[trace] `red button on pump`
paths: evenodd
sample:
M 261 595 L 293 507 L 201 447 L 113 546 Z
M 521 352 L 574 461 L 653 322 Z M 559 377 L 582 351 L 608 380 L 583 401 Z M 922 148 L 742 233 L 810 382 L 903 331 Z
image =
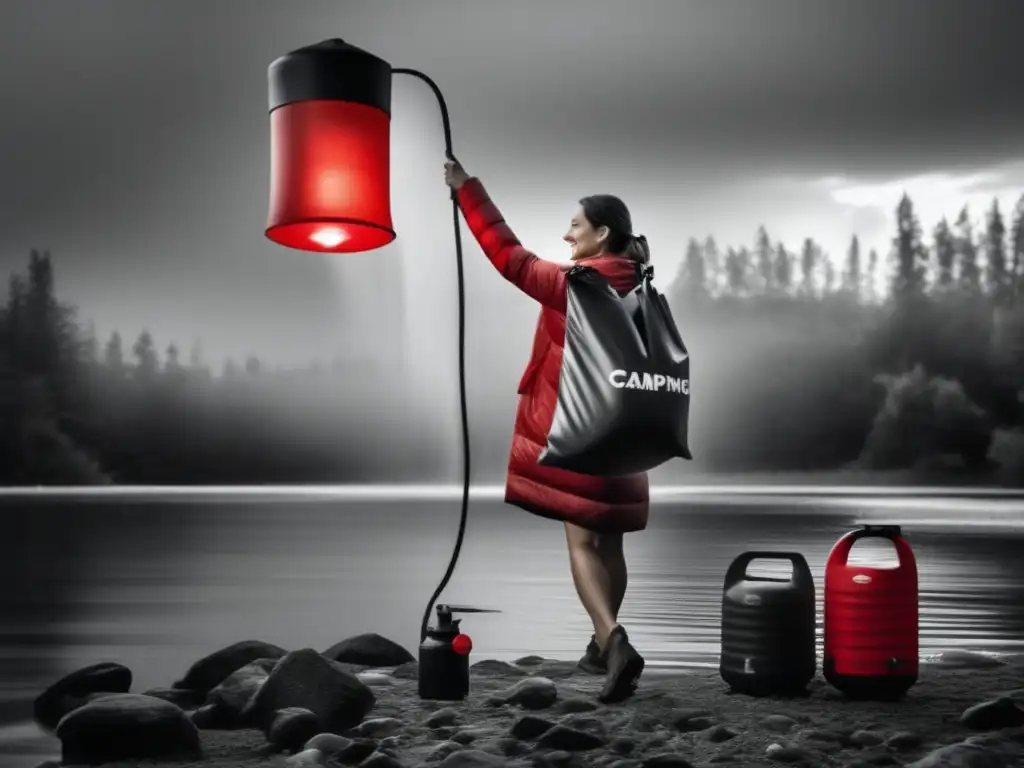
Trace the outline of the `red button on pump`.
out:
M 468 655 L 472 648 L 472 641 L 470 637 L 464 634 L 459 634 L 452 640 L 451 647 L 454 652 L 461 655 Z

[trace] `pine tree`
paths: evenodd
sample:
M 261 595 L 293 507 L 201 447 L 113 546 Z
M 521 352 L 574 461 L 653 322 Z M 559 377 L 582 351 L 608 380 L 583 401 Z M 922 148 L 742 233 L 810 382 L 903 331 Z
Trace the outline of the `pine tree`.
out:
M 988 290 L 996 306 L 1005 306 L 1009 304 L 1012 286 L 1008 278 L 1006 252 L 1006 229 L 997 199 L 995 199 L 988 215 L 985 239 L 986 263 L 986 278 Z
M 814 277 L 818 260 L 818 250 L 814 242 L 811 238 L 805 238 L 801 252 L 801 279 L 800 292 L 806 296 L 811 296 L 815 294 L 815 286 Z
M 148 330 L 143 330 L 134 345 L 132 350 L 136 361 L 136 375 L 141 379 L 148 380 L 153 378 L 159 370 L 159 362 L 154 342 L 152 337 Z
M 721 288 L 723 281 L 723 269 L 721 257 L 718 247 L 715 240 L 712 236 L 708 236 L 703 243 L 703 251 L 705 266 L 705 283 L 710 294 L 714 296 L 718 294 Z
M 877 269 L 879 258 L 878 253 L 876 249 L 871 249 L 869 253 L 865 279 L 865 295 L 868 300 L 872 302 L 876 301 L 878 297 L 877 292 Z
M 692 297 L 707 294 L 707 281 L 704 251 L 696 239 L 691 238 L 688 243 L 683 265 L 683 289 L 686 294 Z
M 963 291 L 970 294 L 974 294 L 980 292 L 980 271 L 977 258 L 977 245 L 975 241 L 972 224 L 970 220 L 968 208 L 965 206 L 961 211 L 955 224 L 955 239 L 958 267 L 956 276 L 958 287 Z
M 923 294 L 925 282 L 925 266 L 927 258 L 927 251 L 922 242 L 920 225 L 908 195 L 904 193 L 897 207 L 896 215 L 898 232 L 894 240 L 894 254 L 896 261 L 893 277 L 892 288 L 894 298 L 898 300 L 910 296 L 917 296 Z
M 822 251 L 821 256 L 822 279 L 823 295 L 828 296 L 834 292 L 836 281 L 836 269 L 831 257 L 828 253 Z
M 844 291 L 859 299 L 862 291 L 862 277 L 860 247 L 858 236 L 854 235 L 851 240 L 847 253 L 845 268 L 842 277 L 842 286 Z
M 108 371 L 116 376 L 122 374 L 124 370 L 124 358 L 122 336 L 115 330 L 110 337 L 105 347 L 104 356 L 104 364 Z
M 936 287 L 941 291 L 949 290 L 954 282 L 954 267 L 956 256 L 956 243 L 946 218 L 944 216 L 935 227 L 933 236 L 936 265 Z
M 792 258 L 782 242 L 776 244 L 776 254 L 774 266 L 774 282 L 779 292 L 785 295 L 791 293 L 792 283 Z
M 758 229 L 755 240 L 755 254 L 759 279 L 759 289 L 766 294 L 772 293 L 774 289 L 774 255 L 771 243 L 765 228 L 762 224 Z
M 746 285 L 746 281 L 745 266 L 739 253 L 735 248 L 729 247 L 726 252 L 725 263 L 726 283 L 729 293 L 734 296 L 740 296 L 744 294 Z
M 1024 291 L 1024 194 L 1022 194 L 1015 207 L 1012 221 L 1010 239 L 1011 253 L 1010 262 L 1011 300 L 1016 301 Z
M 740 295 L 749 295 L 751 292 L 751 278 L 753 274 L 753 260 L 751 251 L 745 245 L 737 250 L 738 268 L 741 276 L 741 282 L 742 286 Z

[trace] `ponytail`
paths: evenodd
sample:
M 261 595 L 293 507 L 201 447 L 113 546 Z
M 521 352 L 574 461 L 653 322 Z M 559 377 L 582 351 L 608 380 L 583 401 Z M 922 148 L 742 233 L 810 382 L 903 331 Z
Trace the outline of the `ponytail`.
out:
M 629 241 L 625 250 L 625 255 L 630 259 L 642 265 L 647 265 L 650 261 L 650 250 L 645 235 L 636 235 L 630 237 Z

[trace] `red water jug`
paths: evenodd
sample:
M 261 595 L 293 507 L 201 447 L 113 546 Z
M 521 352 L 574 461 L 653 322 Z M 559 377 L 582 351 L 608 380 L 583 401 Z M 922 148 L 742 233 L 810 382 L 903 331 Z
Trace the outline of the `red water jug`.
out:
M 824 676 L 832 685 L 851 698 L 888 699 L 900 698 L 917 681 L 919 658 L 918 611 L 918 575 L 914 555 L 899 526 L 891 525 L 876 526 L 866 525 L 841 537 L 832 550 L 826 563 L 824 609 Z M 893 542 L 898 558 L 898 565 L 892 569 L 848 564 L 850 551 L 856 542 L 869 537 L 881 537 Z

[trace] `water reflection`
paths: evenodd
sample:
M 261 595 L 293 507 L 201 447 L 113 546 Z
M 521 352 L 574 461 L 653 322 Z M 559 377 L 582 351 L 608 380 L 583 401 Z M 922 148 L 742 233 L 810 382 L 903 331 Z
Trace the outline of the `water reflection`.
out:
M 68 670 L 102 659 L 120 660 L 136 672 L 135 690 L 171 683 L 198 656 L 239 639 L 258 638 L 287 647 L 324 648 L 346 635 L 375 630 L 414 649 L 424 606 L 446 566 L 458 522 L 458 504 L 448 501 L 208 500 L 133 500 L 4 500 L 0 505 L 5 534 L 0 541 L 0 573 L 7 587 L 0 594 L 0 720 L 24 716 L 29 695 Z M 680 499 L 654 508 L 650 531 L 626 538 L 631 581 L 622 619 L 653 665 L 717 665 L 722 582 L 729 562 L 742 551 L 753 549 L 801 551 L 812 568 L 821 608 L 825 560 L 834 541 L 866 516 L 864 506 L 817 500 L 816 506 L 785 500 L 734 496 L 717 501 Z M 579 655 L 591 631 L 571 585 L 563 535 L 556 525 L 495 502 L 475 501 L 460 562 L 444 600 L 500 609 L 500 614 L 469 617 L 464 626 L 474 638 L 476 658 L 513 658 L 530 653 L 569 658 Z M 971 508 L 928 501 L 917 513 L 905 504 L 893 508 L 889 521 L 902 523 L 917 557 L 920 577 L 922 653 L 956 647 L 1017 652 L 1024 637 L 1024 578 L 1018 555 L 1024 535 L 1012 522 L 1016 501 L 987 502 L 986 521 L 1002 520 L 1001 528 L 979 527 Z M 882 566 L 892 562 L 891 548 L 868 540 L 855 546 L 850 559 Z M 752 570 L 776 576 L 787 571 L 788 563 L 762 561 Z M 885 506 L 871 503 L 875 518 L 885 518 Z M 915 513 L 929 522 L 914 525 Z

